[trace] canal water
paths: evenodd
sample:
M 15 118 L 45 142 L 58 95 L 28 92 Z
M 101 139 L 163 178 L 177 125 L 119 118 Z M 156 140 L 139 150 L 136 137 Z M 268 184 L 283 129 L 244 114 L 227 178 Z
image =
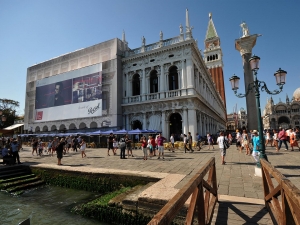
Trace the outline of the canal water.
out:
M 98 221 L 86 218 L 83 217 L 70 212 L 71 208 L 77 204 L 84 203 L 97 197 L 95 193 L 52 186 L 46 186 L 31 190 L 26 192 L 20 196 L 14 196 L 10 195 L 5 192 L 0 192 L 0 225 L 15 225 L 29 217 L 31 217 L 31 224 L 34 225 L 84 225 L 105 224 Z

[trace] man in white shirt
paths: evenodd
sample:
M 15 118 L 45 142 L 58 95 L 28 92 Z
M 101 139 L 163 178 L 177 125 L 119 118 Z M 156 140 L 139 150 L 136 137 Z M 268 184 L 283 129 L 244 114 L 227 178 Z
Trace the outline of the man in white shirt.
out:
M 172 147 L 171 148 L 172 152 L 176 152 L 173 150 L 175 149 L 174 145 L 175 141 L 174 138 L 174 134 L 171 134 L 170 140 Z
M 221 155 L 221 164 L 224 165 L 226 164 L 225 159 L 226 153 L 226 149 L 224 145 L 224 140 L 228 141 L 227 137 L 224 137 L 224 131 L 223 133 L 221 130 L 220 135 L 217 139 L 217 143 L 218 143 Z

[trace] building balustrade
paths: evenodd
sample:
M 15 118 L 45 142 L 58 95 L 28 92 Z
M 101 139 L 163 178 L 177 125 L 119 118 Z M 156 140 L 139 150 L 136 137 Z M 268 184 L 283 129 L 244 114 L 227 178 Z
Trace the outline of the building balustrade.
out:
M 162 99 L 166 100 L 166 98 L 171 98 L 185 96 L 189 95 L 187 94 L 189 89 L 182 89 L 178 90 L 174 90 L 161 92 L 147 94 L 134 96 L 131 96 L 123 98 L 123 104 L 133 103 L 140 102 L 155 100 Z
M 126 52 L 125 56 L 127 57 L 138 54 L 142 53 L 142 49 L 144 49 L 145 52 L 157 49 L 161 47 L 170 46 L 171 45 L 176 44 L 180 42 L 180 37 L 178 36 L 173 38 L 167 39 L 162 41 L 162 46 L 161 46 L 161 42 L 157 42 L 149 45 L 143 46 L 142 47 L 130 50 L 127 52 Z

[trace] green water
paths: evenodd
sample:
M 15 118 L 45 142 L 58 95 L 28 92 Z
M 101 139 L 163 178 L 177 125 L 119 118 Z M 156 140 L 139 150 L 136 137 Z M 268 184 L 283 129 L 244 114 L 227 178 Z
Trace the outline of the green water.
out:
M 31 217 L 31 225 L 82 225 L 105 224 L 94 220 L 82 217 L 82 216 L 71 213 L 70 209 L 77 204 L 86 202 L 95 198 L 97 194 L 89 192 L 50 186 L 46 185 L 46 186 L 28 191 L 20 196 L 13 196 L 4 192 L 0 192 L 0 225 L 16 225 L 20 222 L 29 217 Z

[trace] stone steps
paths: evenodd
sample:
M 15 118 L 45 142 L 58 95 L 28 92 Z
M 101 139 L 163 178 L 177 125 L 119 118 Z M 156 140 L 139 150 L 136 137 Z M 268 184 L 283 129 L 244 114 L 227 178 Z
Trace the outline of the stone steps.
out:
M 29 167 L 23 166 L 12 166 L 8 167 L 4 167 L 0 168 L 0 189 L 8 192 L 9 193 L 16 195 L 20 195 L 21 194 L 26 190 L 45 184 L 45 182 L 35 175 L 31 173 Z

